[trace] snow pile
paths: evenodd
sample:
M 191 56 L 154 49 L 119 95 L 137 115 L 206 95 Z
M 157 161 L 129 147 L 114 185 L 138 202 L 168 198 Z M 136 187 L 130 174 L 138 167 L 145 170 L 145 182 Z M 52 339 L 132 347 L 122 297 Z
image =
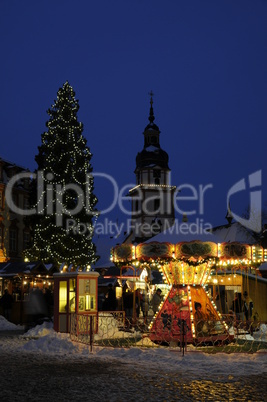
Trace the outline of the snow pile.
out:
M 180 352 L 180 348 L 174 348 L 176 349 L 157 347 L 159 348 L 141 348 L 135 347 L 128 349 L 119 348 L 115 349 L 111 348 L 105 348 L 94 351 L 94 355 L 107 361 L 115 358 L 125 363 L 130 364 L 137 369 L 137 366 L 144 366 L 148 369 L 153 368 L 157 369 L 159 367 L 166 372 L 175 370 L 190 374 L 194 373 L 204 378 L 207 375 L 215 375 L 215 376 L 232 374 L 237 375 L 251 374 L 267 373 L 266 357 L 266 353 L 259 353 L 249 354 L 245 353 L 231 354 L 220 353 L 214 354 L 206 354 L 199 351 L 195 351 L 194 347 L 190 345 L 184 355 Z
M 151 341 L 149 337 L 144 337 L 144 338 L 137 342 L 136 341 L 136 346 L 144 346 L 149 347 L 147 346 L 156 347 L 159 345 L 157 345 L 152 341 Z
M 22 346 L 22 350 L 27 351 L 31 351 L 44 353 L 49 354 L 76 354 L 79 349 L 78 345 L 73 344 L 70 339 L 68 334 L 61 334 L 54 332 L 56 331 L 51 331 L 45 335 L 41 336 L 37 339 L 32 339 L 30 340 Z
M 23 329 L 23 327 L 21 326 L 16 325 L 8 321 L 4 316 L 0 315 L 0 331 L 4 331 L 19 330 Z
M 266 356 L 266 350 L 261 350 L 253 354 L 241 353 L 233 354 L 218 353 L 214 355 L 210 354 L 206 354 L 198 350 L 192 345 L 188 345 L 184 357 L 179 348 L 165 347 L 158 346 L 149 348 L 144 346 L 155 346 L 147 336 L 139 341 L 135 347 L 127 348 L 118 348 L 94 346 L 91 354 L 90 347 L 70 340 L 69 334 L 64 334 L 55 332 L 51 323 L 46 322 L 42 325 L 39 325 L 20 336 L 0 339 L 0 353 L 5 351 L 18 353 L 23 352 L 39 354 L 60 359 L 74 359 L 87 358 L 85 359 L 96 358 L 111 363 L 115 361 L 133 365 L 134 367 L 141 366 L 147 370 L 159 367 L 166 372 L 173 370 L 180 370 L 184 373 L 195 373 L 203 378 L 208 375 L 238 375 L 263 373 L 267 373 Z M 99 327 L 99 337 L 104 336 L 108 337 L 127 336 L 134 336 L 133 333 L 127 333 L 119 330 L 118 324 L 111 314 L 108 320 L 100 316 Z M 267 342 L 267 325 L 262 324 L 259 330 L 255 333 L 262 341 L 263 337 Z M 0 330 L 4 331 L 7 328 L 18 328 L 0 316 Z
M 112 315 L 112 314 L 103 313 L 99 313 L 98 328 L 98 332 L 95 336 L 95 340 L 106 338 L 113 338 L 119 336 L 119 329 L 117 319 L 116 321 Z
M 24 339 L 28 342 L 23 345 L 21 349 L 28 351 L 38 351 L 42 353 L 46 353 L 50 354 L 57 353 L 57 354 L 76 353 L 79 348 L 78 345 L 73 344 L 70 339 L 69 334 L 62 333 L 58 333 L 54 331 L 52 322 L 45 322 L 41 325 L 38 325 L 31 329 L 20 337 Z
M 140 333 L 132 331 L 133 332 L 125 332 L 120 330 L 119 327 L 118 321 L 114 318 L 112 314 L 102 313 L 100 311 L 99 315 L 99 319 L 98 324 L 99 322 L 98 332 L 94 337 L 95 340 L 97 340 L 115 338 L 126 338 L 130 337 L 137 336 L 141 337 Z
M 253 338 L 256 340 L 260 341 L 267 342 L 267 324 L 261 324 L 259 330 L 254 332 L 253 334 Z
M 45 322 L 41 325 L 38 325 L 31 329 L 26 332 L 22 337 L 27 338 L 36 338 L 44 336 L 49 335 L 55 332 L 53 328 L 53 323 L 51 322 Z
M 259 329 L 253 332 L 253 335 L 249 334 L 248 331 L 249 330 L 237 328 L 239 329 L 238 330 L 232 326 L 231 328 L 230 326 L 229 333 L 230 335 L 234 335 L 235 339 L 241 339 L 251 341 L 260 341 L 267 342 L 267 325 L 265 324 L 261 324 Z

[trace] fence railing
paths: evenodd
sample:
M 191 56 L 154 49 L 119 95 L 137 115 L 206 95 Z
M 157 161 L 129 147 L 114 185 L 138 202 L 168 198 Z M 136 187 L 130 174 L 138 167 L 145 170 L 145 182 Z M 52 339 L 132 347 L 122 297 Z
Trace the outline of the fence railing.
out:
M 221 322 L 207 322 L 207 330 L 204 325 L 202 332 L 197 333 L 192 343 L 188 337 L 188 328 L 185 321 L 180 327 L 180 333 L 171 326 L 166 330 L 162 331 L 163 325 L 159 322 L 159 329 L 149 330 L 149 323 L 142 316 L 133 320 L 126 317 L 124 311 L 109 311 L 107 312 L 100 312 L 95 316 L 76 314 L 71 314 L 71 327 L 70 336 L 72 340 L 90 345 L 90 351 L 94 345 L 106 347 L 159 347 L 165 346 L 178 347 L 183 353 L 188 350 L 189 343 L 193 344 L 195 348 L 212 353 L 219 352 L 255 352 L 261 349 L 267 350 L 267 324 L 262 322 L 245 322 L 236 320 L 234 316 L 223 317 L 228 327 L 227 333 L 218 330 L 221 326 Z M 195 321 L 196 330 L 199 324 Z
M 97 331 L 97 317 L 92 315 L 84 314 L 76 314 L 72 313 L 70 317 L 70 336 L 71 340 L 76 341 L 90 345 L 90 350 L 92 351 L 94 333 Z

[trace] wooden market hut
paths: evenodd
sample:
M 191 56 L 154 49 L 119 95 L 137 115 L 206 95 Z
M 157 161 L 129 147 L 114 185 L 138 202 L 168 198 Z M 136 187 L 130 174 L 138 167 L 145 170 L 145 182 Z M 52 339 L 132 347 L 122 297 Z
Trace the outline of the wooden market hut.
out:
M 232 302 L 234 298 L 234 293 L 236 292 L 240 294 L 240 298 L 242 301 L 245 290 L 253 302 L 253 312 L 252 317 L 255 321 L 266 322 L 267 320 L 267 278 L 263 278 L 260 274 L 258 270 L 252 270 L 252 273 L 246 269 L 234 268 L 223 271 L 224 270 L 217 270 L 208 284 L 213 288 L 213 294 L 216 294 L 215 288 L 219 288 L 223 290 L 226 297 L 226 311 L 221 312 L 226 314 L 231 313 L 232 307 Z M 219 309 L 221 310 L 223 300 L 219 298 Z
M 27 322 L 27 319 L 25 311 L 25 306 L 29 296 L 30 292 L 38 287 L 43 292 L 47 287 L 53 293 L 54 284 L 53 273 L 58 272 L 58 270 L 53 264 L 46 265 L 39 261 L 32 262 L 6 262 L 0 263 L 0 296 L 2 296 L 6 288 L 13 298 L 13 303 L 10 321 L 16 324 L 23 324 Z

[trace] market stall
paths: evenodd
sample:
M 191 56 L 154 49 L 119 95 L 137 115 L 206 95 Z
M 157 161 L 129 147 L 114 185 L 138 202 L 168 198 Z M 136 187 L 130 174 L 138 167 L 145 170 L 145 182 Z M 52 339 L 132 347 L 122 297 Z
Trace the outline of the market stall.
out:
M 71 328 L 71 316 L 75 321 L 75 331 L 79 333 L 88 331 L 89 325 L 87 322 L 89 317 L 96 317 L 98 310 L 98 288 L 97 283 L 99 274 L 97 272 L 63 272 L 54 274 L 54 329 L 58 332 L 70 332 Z M 94 331 L 97 332 L 97 320 L 94 320 Z

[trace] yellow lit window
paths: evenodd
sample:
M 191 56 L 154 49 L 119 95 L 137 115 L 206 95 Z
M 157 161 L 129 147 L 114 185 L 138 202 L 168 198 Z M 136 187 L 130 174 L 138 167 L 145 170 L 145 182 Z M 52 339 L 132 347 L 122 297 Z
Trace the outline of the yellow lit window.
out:
M 60 281 L 59 284 L 59 312 L 63 312 L 66 313 L 67 303 L 67 281 Z

